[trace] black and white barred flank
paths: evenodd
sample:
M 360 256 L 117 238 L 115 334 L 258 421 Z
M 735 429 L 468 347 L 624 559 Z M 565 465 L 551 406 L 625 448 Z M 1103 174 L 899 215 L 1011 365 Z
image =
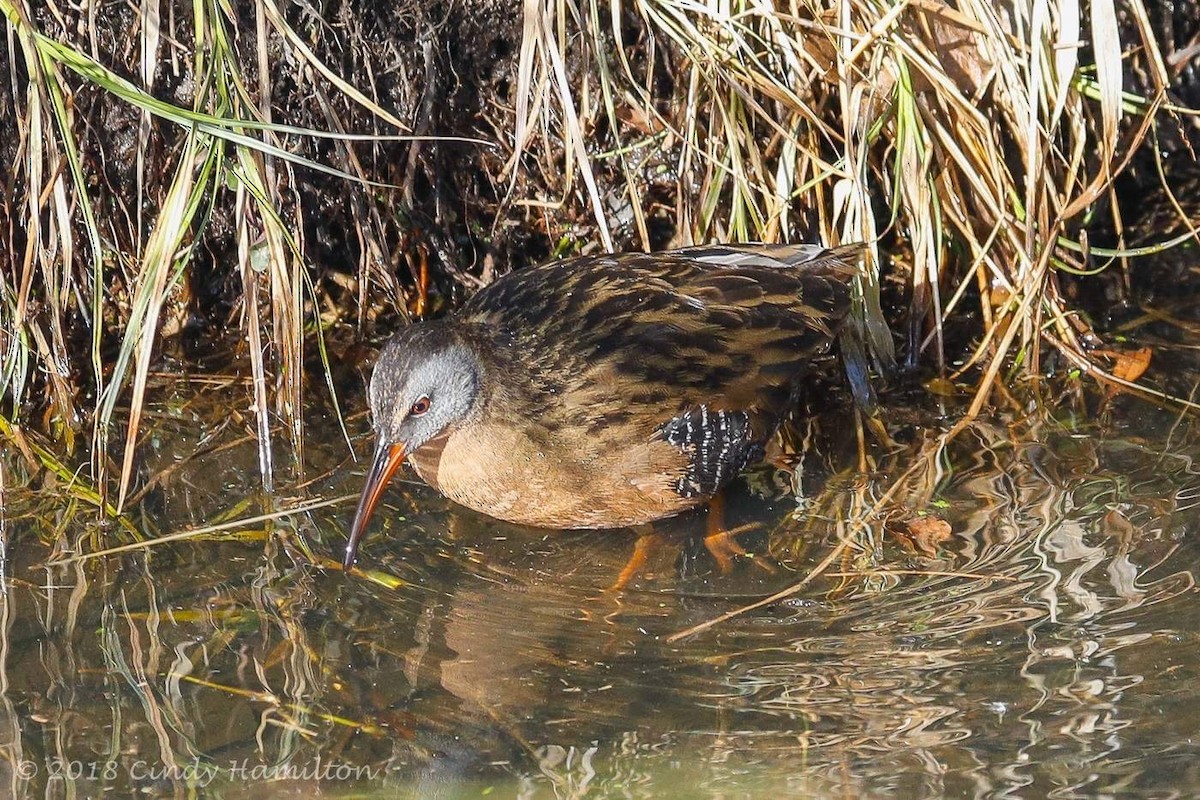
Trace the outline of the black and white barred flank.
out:
M 702 404 L 697 408 L 673 418 L 661 427 L 659 432 L 663 439 L 688 454 L 689 460 L 686 471 L 676 484 L 676 491 L 683 497 L 709 496 L 715 493 L 749 464 L 762 458 L 764 450 L 762 443 L 755 440 L 749 415 L 746 411 L 712 410 Z

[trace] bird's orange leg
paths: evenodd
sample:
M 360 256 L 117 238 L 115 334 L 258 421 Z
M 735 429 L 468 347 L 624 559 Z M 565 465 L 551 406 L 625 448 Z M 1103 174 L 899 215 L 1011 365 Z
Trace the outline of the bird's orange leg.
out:
M 735 536 L 753 526 L 744 526 L 735 530 L 726 529 L 724 522 L 724 492 L 719 492 L 708 502 L 707 533 L 704 540 L 706 548 L 715 561 L 721 574 L 726 574 L 731 571 L 734 559 L 739 556 L 748 557 L 748 553 L 736 540 Z M 776 569 L 760 556 L 752 556 L 751 559 L 755 565 L 769 573 L 774 574 Z
M 652 553 L 664 544 L 664 538 L 649 525 L 644 525 L 633 528 L 638 534 L 633 553 L 613 584 L 609 587 L 609 591 L 614 592 L 623 591 L 631 580 L 643 569 Z
M 725 575 L 731 571 L 734 559 L 738 556 L 746 556 L 746 551 L 724 526 L 724 492 L 718 492 L 710 501 L 708 506 L 707 531 L 704 541 L 707 550 L 716 562 L 720 572 Z

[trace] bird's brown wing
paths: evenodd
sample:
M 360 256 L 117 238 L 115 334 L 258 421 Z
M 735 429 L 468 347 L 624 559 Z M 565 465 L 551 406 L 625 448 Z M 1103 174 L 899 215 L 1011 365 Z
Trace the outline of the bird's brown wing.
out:
M 477 293 L 464 307 L 462 319 L 490 332 L 499 368 L 512 373 L 506 387 L 523 387 L 506 400 L 510 411 L 538 421 L 553 437 L 578 436 L 580 447 L 629 447 L 639 442 L 665 441 L 689 455 L 690 463 L 676 488 L 686 496 L 710 494 L 756 456 L 787 408 L 797 382 L 813 354 L 827 347 L 850 305 L 851 287 L 861 249 L 858 245 L 830 250 L 810 245 L 699 246 L 665 253 L 582 257 L 522 270 Z
M 774 388 L 791 384 L 815 352 L 827 346 L 850 305 L 850 283 L 856 272 L 859 245 L 830 250 L 809 245 L 702 246 L 663 253 L 576 258 L 519 271 L 477 293 L 463 308 L 462 321 L 482 323 L 502 337 L 501 345 L 534 377 L 549 406 L 562 408 L 569 396 L 580 406 L 602 398 L 605 406 L 669 405 L 680 409 L 701 403 L 732 409 L 762 407 Z

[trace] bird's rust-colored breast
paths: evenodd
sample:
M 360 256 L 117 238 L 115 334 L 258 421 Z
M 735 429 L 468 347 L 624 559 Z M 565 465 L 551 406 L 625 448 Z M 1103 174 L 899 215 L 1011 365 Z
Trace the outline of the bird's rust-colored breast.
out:
M 681 495 L 676 486 L 686 471 L 687 457 L 682 451 L 661 438 L 619 448 L 567 447 L 564 442 L 539 443 L 530 437 L 528 427 L 485 423 L 463 427 L 424 446 L 411 456 L 411 462 L 422 479 L 450 499 L 469 508 L 512 523 L 549 528 L 614 528 L 642 524 L 676 514 L 702 503 L 706 497 Z

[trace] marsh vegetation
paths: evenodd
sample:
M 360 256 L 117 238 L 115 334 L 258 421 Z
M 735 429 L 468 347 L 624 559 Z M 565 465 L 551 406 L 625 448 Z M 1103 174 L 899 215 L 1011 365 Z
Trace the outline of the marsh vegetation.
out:
M 268 784 L 300 793 L 378 786 L 475 794 L 497 786 L 528 795 L 669 791 L 684 779 L 718 790 L 856 794 L 1151 793 L 1195 786 L 1194 641 L 1198 276 L 1197 6 L 1132 0 L 803 4 L 537 1 L 368 4 L 169 3 L 66 5 L 0 0 L 6 35 L 0 73 L 0 529 L 4 542 L 0 684 L 1 774 L 15 794 L 43 785 L 87 794 L 107 786 L 184 793 L 198 774 L 148 768 L 216 764 L 223 792 L 261 791 L 229 763 L 310 765 L 315 758 L 384 771 L 372 781 L 299 779 Z M 819 376 L 786 438 L 795 471 L 754 471 L 730 500 L 735 521 L 754 524 L 747 541 L 781 569 L 718 575 L 691 541 L 689 516 L 624 597 L 602 592 L 629 553 L 628 535 L 534 534 L 451 509 L 418 485 L 393 494 L 367 569 L 346 578 L 335 567 L 368 441 L 361 381 L 381 338 L 405 322 L 442 314 L 501 273 L 565 254 L 743 240 L 869 242 L 855 325 L 878 398 L 876 414 L 853 406 L 833 364 Z M 52 772 L 73 761 L 101 765 L 100 774 Z

